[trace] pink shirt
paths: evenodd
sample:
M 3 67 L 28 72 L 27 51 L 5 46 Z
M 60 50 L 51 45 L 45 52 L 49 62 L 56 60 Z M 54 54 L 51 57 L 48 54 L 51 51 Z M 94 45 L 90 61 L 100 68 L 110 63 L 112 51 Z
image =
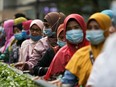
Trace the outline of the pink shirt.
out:
M 45 37 L 41 39 L 40 39 L 35 46 L 30 59 L 26 62 L 29 66 L 29 69 L 32 69 L 38 62 L 39 61 L 40 61 L 43 56 L 48 48 L 49 48 L 48 39 L 49 38 Z
M 30 39 L 28 39 L 24 41 L 21 46 L 20 53 L 19 62 L 26 62 L 28 56 L 29 59 L 30 58 L 33 50 L 37 42 L 34 41 Z

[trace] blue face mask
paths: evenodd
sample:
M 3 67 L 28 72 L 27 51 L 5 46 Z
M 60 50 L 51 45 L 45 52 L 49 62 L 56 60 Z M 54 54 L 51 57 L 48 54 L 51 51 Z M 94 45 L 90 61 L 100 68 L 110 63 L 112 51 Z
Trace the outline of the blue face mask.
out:
M 22 35 L 26 40 L 28 37 L 27 32 L 24 30 L 22 30 Z
M 58 39 L 57 43 L 60 47 L 64 47 L 62 46 L 66 45 L 66 42 L 59 40 Z
M 79 29 L 78 30 L 76 29 L 72 30 L 70 30 L 66 32 L 66 39 L 73 44 L 77 44 L 81 42 L 82 42 L 83 38 L 83 31 Z
M 97 45 L 104 41 L 105 39 L 104 35 L 104 31 L 102 30 L 88 30 L 86 33 L 86 38 L 92 43 L 90 44 Z
M 47 36 L 48 36 L 48 37 L 53 35 L 55 32 L 51 32 L 53 31 L 49 28 L 50 29 L 43 29 L 43 33 Z
M 37 41 L 41 39 L 43 37 L 41 36 L 34 36 L 30 35 L 30 37 L 33 41 Z
M 22 33 L 17 33 L 15 34 L 14 35 L 16 40 L 22 40 L 23 38 L 23 37 Z

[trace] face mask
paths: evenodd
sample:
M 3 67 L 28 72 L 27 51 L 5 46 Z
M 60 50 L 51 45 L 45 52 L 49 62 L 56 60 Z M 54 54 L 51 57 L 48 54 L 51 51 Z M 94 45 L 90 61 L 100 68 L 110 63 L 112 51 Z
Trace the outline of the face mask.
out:
M 57 43 L 60 47 L 64 47 L 62 46 L 66 45 L 66 42 L 59 40 L 58 39 Z
M 33 41 L 37 41 L 41 39 L 43 37 L 41 36 L 34 36 L 30 35 L 30 37 Z
M 23 38 L 22 33 L 18 33 L 14 34 L 16 40 L 22 40 Z
M 70 42 L 74 44 L 78 44 L 78 43 L 82 42 L 83 38 L 83 31 L 82 30 L 78 30 L 74 29 L 76 30 L 70 30 L 66 32 L 66 39 Z
M 49 28 L 50 29 L 43 29 L 43 33 L 47 36 L 48 36 L 48 37 L 53 35 L 55 32 L 51 32 L 53 31 Z
M 23 30 L 22 29 L 22 34 L 23 38 L 27 39 L 29 36 L 27 35 L 27 31 Z
M 104 41 L 105 39 L 104 35 L 104 31 L 102 30 L 90 30 L 86 32 L 86 38 L 92 43 L 90 44 L 97 45 Z

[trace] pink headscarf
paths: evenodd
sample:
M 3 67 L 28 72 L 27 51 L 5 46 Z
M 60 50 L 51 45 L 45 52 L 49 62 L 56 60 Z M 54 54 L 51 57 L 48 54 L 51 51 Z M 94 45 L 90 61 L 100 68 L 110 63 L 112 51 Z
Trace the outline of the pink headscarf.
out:
M 32 25 L 36 24 L 42 31 L 44 27 L 44 26 L 43 22 L 41 20 L 37 19 L 36 19 L 32 21 L 30 25 L 30 29 L 32 26 Z
M 8 19 L 10 20 L 5 21 L 3 26 L 4 28 L 4 29 L 6 36 L 6 43 L 13 35 L 13 30 L 14 20 L 12 19 Z
M 4 52 L 10 43 L 10 41 L 11 43 L 14 38 L 13 34 L 13 30 L 14 20 L 12 19 L 8 19 L 10 20 L 6 20 L 4 23 L 4 25 L 3 25 L 6 36 L 6 40 L 4 48 L 3 47 L 2 52 Z

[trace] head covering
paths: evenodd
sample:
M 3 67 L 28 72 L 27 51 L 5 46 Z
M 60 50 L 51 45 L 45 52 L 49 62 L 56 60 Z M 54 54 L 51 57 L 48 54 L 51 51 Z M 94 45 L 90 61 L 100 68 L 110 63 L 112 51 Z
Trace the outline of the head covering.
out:
M 91 15 L 87 23 L 87 27 L 88 25 L 89 24 L 91 20 L 93 20 L 97 21 L 97 22 L 102 30 L 104 31 L 104 35 L 106 39 L 109 35 L 109 28 L 111 25 L 111 21 L 110 17 L 104 14 L 100 13 L 96 13 L 92 15 Z M 97 46 L 91 45 L 94 57 L 96 58 L 101 51 L 102 49 L 102 45 L 103 47 L 104 42 L 100 44 L 98 44 L 97 48 L 95 47 Z
M 105 31 L 104 35 L 106 36 L 104 37 L 108 37 L 109 33 L 109 30 L 108 30 L 111 25 L 111 20 L 109 16 L 101 13 L 93 13 L 95 14 L 91 15 L 88 21 L 87 26 L 91 20 L 94 19 L 96 22 L 97 20 L 98 25 L 99 23 L 100 28 L 104 30 Z
M 3 27 L 4 25 L 4 29 L 6 36 L 6 41 L 8 41 L 13 35 L 13 30 L 14 20 L 12 19 L 7 20 L 5 21 Z
M 108 15 L 112 20 L 113 16 L 113 11 L 108 9 L 106 10 L 101 11 L 101 13 Z
M 44 26 L 43 22 L 41 20 L 37 19 L 36 19 L 32 21 L 30 25 L 30 29 L 32 26 L 32 25 L 36 24 L 42 31 L 44 27 Z
M 32 21 L 33 20 L 28 20 L 22 23 L 22 25 L 24 30 L 28 31 L 30 27 L 30 25 Z
M 66 45 L 59 50 L 55 56 L 51 64 L 50 65 L 50 66 L 45 76 L 46 81 L 47 80 L 51 77 L 50 76 L 55 74 L 64 72 L 65 71 L 65 67 L 66 65 L 69 61 L 75 52 L 82 47 L 89 45 L 89 43 L 85 38 L 86 25 L 84 21 L 83 17 L 78 14 L 72 14 L 68 16 L 67 16 L 65 20 L 64 21 L 64 31 L 66 35 L 66 30 L 67 22 L 71 19 L 73 18 L 74 19 L 78 22 L 82 29 L 84 34 L 84 38 L 81 44 L 74 46 L 76 45 L 74 45 L 67 43 L 69 45 Z M 77 46 L 78 48 L 75 47 Z
M 59 12 L 51 12 L 47 14 L 44 18 L 45 22 L 47 21 L 50 25 L 51 27 L 52 25 L 52 31 L 54 32 L 55 31 L 56 32 L 59 25 L 62 24 L 65 18 L 65 15 L 61 12 L 57 13 Z
M 116 50 L 116 44 L 115 46 L 116 38 L 116 33 L 112 35 L 108 37 L 108 38 L 105 43 L 103 51 L 98 57 L 95 62 L 91 73 L 89 78 L 88 81 L 87 85 L 92 85 L 92 87 L 116 87 L 116 82 L 115 84 L 116 78 L 116 67 L 115 69 L 116 63 L 116 52 L 115 54 Z
M 20 24 L 21 23 L 25 21 L 27 21 L 27 19 L 23 17 L 19 17 L 19 18 L 14 19 L 14 25 Z
M 57 34 L 57 38 L 58 38 L 61 32 L 64 31 L 64 24 L 62 24 L 58 27 Z

